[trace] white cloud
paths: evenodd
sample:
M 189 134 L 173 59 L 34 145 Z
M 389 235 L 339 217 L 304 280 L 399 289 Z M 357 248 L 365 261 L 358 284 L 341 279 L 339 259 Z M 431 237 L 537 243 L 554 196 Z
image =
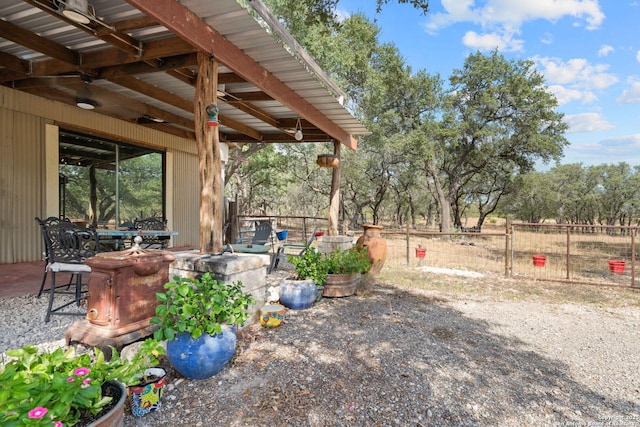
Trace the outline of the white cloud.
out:
M 598 51 L 598 56 L 602 57 L 607 56 L 614 51 L 614 48 L 612 46 L 608 45 L 602 45 L 600 49 Z
M 639 63 L 640 62 L 640 50 L 636 52 L 636 59 Z
M 574 163 L 581 162 L 588 165 L 593 165 L 609 163 L 617 163 L 624 161 L 630 164 L 640 164 L 640 134 L 630 134 L 592 142 L 588 142 L 572 143 L 565 151 L 565 163 Z
M 569 126 L 567 133 L 592 132 L 612 129 L 615 126 L 608 121 L 599 113 L 581 113 L 583 114 L 569 115 L 564 116 L 564 120 Z
M 524 43 L 522 39 L 514 39 L 509 35 L 497 33 L 491 33 L 479 34 L 473 31 L 469 31 L 464 36 L 462 40 L 464 45 L 471 48 L 481 50 L 492 50 L 497 48 L 500 51 L 521 51 Z
M 482 50 L 491 50 L 497 47 L 502 51 L 523 51 L 524 41 L 513 37 L 514 34 L 520 34 L 520 28 L 523 23 L 540 19 L 556 21 L 565 17 L 573 17 L 576 21 L 575 25 L 585 25 L 587 29 L 597 29 L 605 17 L 596 0 L 478 0 L 477 5 L 475 0 L 440 0 L 445 12 L 431 14 L 425 26 L 425 30 L 431 34 L 435 34 L 438 30 L 457 23 L 467 22 L 478 25 L 482 32 L 470 31 L 464 35 L 463 40 L 465 46 Z M 542 43 L 550 43 L 550 39 L 547 35 Z
M 584 95 L 583 91 L 576 90 L 574 89 L 570 89 L 560 85 L 549 85 L 548 87 L 549 91 L 553 93 L 557 100 L 559 105 L 567 104 L 573 101 L 578 101 L 584 99 Z
M 555 21 L 565 17 L 572 17 L 580 22 L 585 21 L 587 29 L 597 29 L 605 18 L 597 0 L 489 0 L 479 1 L 477 7 L 474 0 L 440 0 L 446 12 L 432 14 L 426 25 L 427 32 L 434 32 L 449 25 L 460 22 L 471 22 L 486 28 L 497 26 L 518 27 L 524 22 L 539 19 Z
M 617 103 L 622 104 L 631 104 L 640 103 L 640 81 L 636 80 L 631 80 L 628 88 L 624 89 L 620 97 L 616 101 Z
M 564 104 L 572 101 L 579 100 L 584 103 L 590 103 L 597 100 L 597 94 L 593 91 L 601 91 L 617 83 L 618 79 L 614 74 L 608 73 L 609 65 L 603 64 L 598 64 L 592 65 L 586 59 L 580 58 L 575 58 L 565 61 L 558 58 L 540 57 L 534 57 L 537 67 L 543 74 L 547 83 L 552 91 L 557 97 L 560 104 Z

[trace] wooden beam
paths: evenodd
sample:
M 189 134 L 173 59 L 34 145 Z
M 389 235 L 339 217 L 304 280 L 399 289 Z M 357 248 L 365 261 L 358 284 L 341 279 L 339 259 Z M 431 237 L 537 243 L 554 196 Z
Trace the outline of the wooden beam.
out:
M 45 5 L 41 1 L 29 0 L 22 0 L 26 3 L 45 12 L 66 23 L 105 42 L 133 55 L 140 56 L 144 45 L 136 39 L 123 32 L 119 32 L 112 28 L 107 21 L 100 20 L 104 25 L 93 22 L 86 24 L 82 24 L 75 21 L 58 12 L 56 5 L 50 3 Z M 104 30 L 99 34 L 97 29 Z
M 126 1 L 147 15 L 152 17 L 179 36 L 188 41 L 200 50 L 211 54 L 240 76 L 253 84 L 301 116 L 309 120 L 317 127 L 352 149 L 356 149 L 358 141 L 341 128 L 267 70 L 183 5 L 175 0 L 158 0 L 151 2 L 144 0 L 128 0 Z
M 9 22 L 0 19 L 0 37 L 11 41 L 35 51 L 76 66 L 80 63 L 80 55 L 74 51 L 66 47 L 24 29 Z
M 30 73 L 31 67 L 30 62 L 22 59 L 10 54 L 4 52 L 0 52 L 0 64 L 5 67 L 15 72 L 26 74 Z

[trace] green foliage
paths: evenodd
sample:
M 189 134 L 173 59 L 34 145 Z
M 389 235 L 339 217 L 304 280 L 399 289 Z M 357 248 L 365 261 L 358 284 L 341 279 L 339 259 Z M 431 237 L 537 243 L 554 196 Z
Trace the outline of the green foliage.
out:
M 216 335 L 222 332 L 222 324 L 243 326 L 249 317 L 248 310 L 249 306 L 256 303 L 250 293 L 244 293 L 242 289 L 242 282 L 227 283 L 213 279 L 210 273 L 204 273 L 200 279 L 183 278 L 175 276 L 173 281 L 164 285 L 166 292 L 155 294 L 160 303 L 156 310 L 156 315 L 151 319 L 151 323 L 160 326 L 154 333 L 156 340 L 173 340 L 177 334 L 188 333 L 195 339 L 199 338 L 202 334 Z
M 352 274 L 368 271 L 371 266 L 366 249 L 359 249 L 353 247 L 346 250 L 338 249 L 330 253 L 324 254 L 319 253 L 313 250 L 308 250 L 301 256 L 292 256 L 288 257 L 288 261 L 294 265 L 298 280 L 312 279 L 316 285 L 321 286 L 326 284 L 327 274 Z
M 288 257 L 288 261 L 294 265 L 298 280 L 305 280 L 309 279 L 313 280 L 316 285 L 321 286 L 326 282 L 328 264 L 322 262 L 324 256 L 312 249 L 308 248 L 302 256 L 292 256 Z
M 162 154 L 155 153 L 121 161 L 118 174 L 120 203 L 119 210 L 121 220 L 132 220 L 136 218 L 152 216 L 162 216 Z M 66 187 L 66 216 L 72 218 L 88 218 L 90 201 L 90 168 L 70 165 L 60 165 L 60 173 L 66 176 L 68 180 Z M 95 169 L 97 201 L 96 217 L 98 222 L 105 223 L 115 218 L 116 189 L 115 172 L 109 170 Z
M 355 246 L 345 250 L 338 248 L 338 249 L 330 253 L 325 254 L 322 261 L 327 267 L 328 274 L 349 274 L 362 273 L 368 271 L 371 267 L 371 263 L 368 257 L 368 253 L 366 248 L 359 249 Z
M 111 348 L 112 356 L 108 362 L 100 349 L 95 348 L 93 354 L 88 353 L 77 355 L 73 348 L 65 349 L 59 348 L 51 352 L 40 352 L 34 346 L 27 346 L 20 349 L 5 351 L 12 358 L 0 368 L 0 425 L 7 427 L 20 426 L 45 426 L 58 425 L 71 426 L 90 414 L 96 414 L 111 401 L 111 397 L 102 397 L 102 384 L 110 380 L 117 380 L 127 385 L 135 385 L 146 369 L 158 363 L 157 356 L 165 352 L 156 340 L 145 341 L 131 360 L 121 358 L 115 348 Z

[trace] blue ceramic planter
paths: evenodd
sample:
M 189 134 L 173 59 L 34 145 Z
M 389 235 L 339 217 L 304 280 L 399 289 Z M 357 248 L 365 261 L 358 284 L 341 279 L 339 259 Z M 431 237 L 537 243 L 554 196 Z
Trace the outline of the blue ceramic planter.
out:
M 177 335 L 175 339 L 167 342 L 167 357 L 171 365 L 175 369 L 182 375 L 190 379 L 203 379 L 208 378 L 218 373 L 233 356 L 236 344 L 236 335 L 234 329 L 230 327 L 223 327 L 222 333 L 212 336 L 205 334 L 195 340 L 187 333 Z
M 280 284 L 279 299 L 281 304 L 291 309 L 299 310 L 308 308 L 312 306 L 318 297 L 320 289 L 316 285 L 313 280 L 301 280 L 283 279 Z

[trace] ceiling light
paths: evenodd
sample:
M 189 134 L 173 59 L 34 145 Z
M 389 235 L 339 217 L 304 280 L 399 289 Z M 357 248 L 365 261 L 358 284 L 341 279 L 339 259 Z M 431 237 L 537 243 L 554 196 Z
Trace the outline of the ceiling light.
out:
M 96 108 L 97 104 L 95 101 L 89 98 L 76 98 L 76 105 L 81 108 L 84 109 L 88 110 L 92 110 Z
M 298 118 L 296 126 L 296 130 L 294 134 L 294 138 L 298 141 L 302 141 L 304 137 L 302 130 L 301 123 L 300 119 Z
M 85 24 L 90 24 L 89 14 L 90 16 L 88 0 L 68 0 L 64 1 L 58 0 L 58 5 L 59 9 L 64 16 L 73 21 L 78 23 Z

